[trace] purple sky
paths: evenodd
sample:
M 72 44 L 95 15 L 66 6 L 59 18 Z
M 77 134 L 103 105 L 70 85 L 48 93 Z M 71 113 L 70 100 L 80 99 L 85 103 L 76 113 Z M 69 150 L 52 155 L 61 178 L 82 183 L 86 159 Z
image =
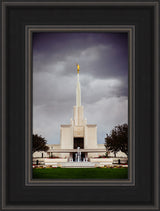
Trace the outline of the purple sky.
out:
M 69 124 L 70 120 L 73 116 L 73 107 L 76 103 L 76 63 L 80 63 L 80 76 L 82 101 L 85 116 L 89 124 L 97 124 L 98 131 L 97 138 L 99 143 L 104 143 L 105 134 L 110 132 L 115 125 L 129 122 L 128 121 L 128 37 L 127 33 L 81 33 L 74 33 L 45 32 L 41 33 L 33 33 L 33 132 L 45 137 L 50 144 L 58 144 L 60 141 L 60 124 Z

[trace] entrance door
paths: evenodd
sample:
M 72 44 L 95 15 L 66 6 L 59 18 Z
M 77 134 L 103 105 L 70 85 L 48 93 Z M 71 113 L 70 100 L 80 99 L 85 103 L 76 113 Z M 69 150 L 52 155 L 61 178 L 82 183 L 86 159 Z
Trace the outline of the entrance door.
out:
M 77 149 L 77 147 L 80 147 L 80 149 L 84 149 L 84 138 L 74 138 L 74 149 Z

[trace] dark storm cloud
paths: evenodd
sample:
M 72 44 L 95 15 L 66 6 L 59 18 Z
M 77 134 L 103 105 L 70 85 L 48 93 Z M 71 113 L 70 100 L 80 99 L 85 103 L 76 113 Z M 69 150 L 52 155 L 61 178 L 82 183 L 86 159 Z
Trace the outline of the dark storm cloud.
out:
M 65 63 L 66 67 L 62 72 L 64 74 L 73 74 L 73 65 L 80 60 L 82 60 L 81 67 L 84 71 L 84 75 L 88 69 L 92 69 L 92 75 L 95 75 L 97 77 L 113 77 L 117 76 L 121 77 L 125 74 L 128 67 L 128 57 L 127 59 L 128 52 L 128 48 L 127 33 L 66 33 L 33 33 L 33 45 L 34 57 L 35 61 L 38 60 L 43 60 L 43 64 L 42 67 L 50 62 L 52 62 L 56 65 Z M 90 59 L 94 58 L 90 64 L 87 60 L 87 56 Z M 43 71 L 43 68 L 38 69 L 34 71 Z M 74 64 L 66 62 L 69 60 Z M 108 65 L 111 69 L 106 69 Z M 48 71 L 53 71 L 52 69 L 48 69 Z
M 46 137 L 49 143 L 59 143 L 60 135 L 60 124 L 70 124 L 70 119 L 73 115 L 73 106 L 75 105 L 76 81 L 76 63 L 80 63 L 80 76 L 82 99 L 82 103 L 84 106 L 86 117 L 90 123 L 96 123 L 98 126 L 98 142 L 103 144 L 105 131 L 109 132 L 110 129 L 117 124 L 127 122 L 128 88 L 128 39 L 126 33 L 34 33 L 33 36 L 33 131 L 39 133 Z M 107 118 L 104 120 L 104 113 L 107 112 Z

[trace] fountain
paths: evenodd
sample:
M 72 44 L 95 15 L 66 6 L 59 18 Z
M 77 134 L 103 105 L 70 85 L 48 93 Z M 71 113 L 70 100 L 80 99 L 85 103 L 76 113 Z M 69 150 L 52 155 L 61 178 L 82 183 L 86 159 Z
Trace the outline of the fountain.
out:
M 69 162 L 62 163 L 60 164 L 64 167 L 62 168 L 94 168 L 96 163 L 92 162 L 88 162 L 88 158 L 84 158 L 81 154 L 80 147 L 77 147 L 77 152 L 75 154 L 75 162 L 73 162 L 73 158 L 70 159 Z
M 76 152 L 77 156 L 77 162 L 80 162 L 81 160 L 81 156 L 80 147 L 77 147 L 77 154 Z

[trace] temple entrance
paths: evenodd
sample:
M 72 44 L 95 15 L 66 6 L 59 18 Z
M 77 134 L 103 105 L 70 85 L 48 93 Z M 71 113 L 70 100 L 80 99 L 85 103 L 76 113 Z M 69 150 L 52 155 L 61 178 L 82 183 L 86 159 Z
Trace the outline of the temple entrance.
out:
M 74 138 L 74 149 L 77 149 L 77 147 L 80 147 L 80 149 L 84 149 L 84 138 Z

